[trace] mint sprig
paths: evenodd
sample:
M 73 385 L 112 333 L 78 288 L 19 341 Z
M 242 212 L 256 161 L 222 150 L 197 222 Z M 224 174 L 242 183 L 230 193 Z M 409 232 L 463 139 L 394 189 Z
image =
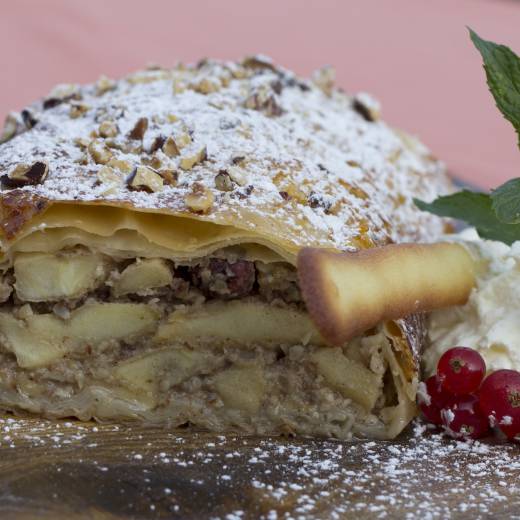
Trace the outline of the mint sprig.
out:
M 428 203 L 415 199 L 415 204 L 421 209 L 440 216 L 453 218 L 464 221 L 469 225 L 475 228 L 482 238 L 501 241 L 509 245 L 520 239 L 520 224 L 508 224 L 499 220 L 493 208 L 491 196 L 485 193 L 481 193 L 465 190 L 446 196 L 440 197 L 430 203 Z
M 505 46 L 481 39 L 472 29 L 469 29 L 471 39 L 482 56 L 488 84 L 490 90 L 495 100 L 497 106 L 507 120 L 511 122 L 518 135 L 518 144 L 520 148 L 520 58 L 512 50 Z
M 492 201 L 492 207 L 498 219 L 505 223 L 512 224 L 516 224 L 520 223 L 520 178 L 515 178 L 508 181 L 491 192 L 490 197 Z
M 496 240 L 511 244 L 520 239 L 520 177 L 508 181 L 488 194 L 465 190 L 451 195 L 440 197 L 430 203 L 414 199 L 416 205 L 421 209 L 437 215 L 462 220 L 474 227 L 482 238 Z M 483 58 L 488 85 L 499 109 L 507 120 L 511 122 L 518 135 L 518 144 L 520 148 L 520 58 L 508 47 L 481 39 L 473 30 L 469 29 L 471 39 Z

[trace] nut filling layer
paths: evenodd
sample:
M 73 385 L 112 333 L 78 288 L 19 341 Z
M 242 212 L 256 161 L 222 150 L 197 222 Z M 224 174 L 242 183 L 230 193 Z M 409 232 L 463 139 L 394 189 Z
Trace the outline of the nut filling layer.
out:
M 396 371 L 392 364 L 392 344 L 379 329 L 340 348 L 328 346 L 308 317 L 300 292 L 294 267 L 288 263 L 253 261 L 240 256 L 234 248 L 217 251 L 211 256 L 187 262 L 158 258 L 114 258 L 79 246 L 54 253 L 15 253 L 11 267 L 3 274 L 0 291 L 0 394 L 3 405 L 52 417 L 76 416 L 82 419 L 115 420 L 139 419 L 147 422 L 177 426 L 189 424 L 218 431 L 235 430 L 251 433 L 295 433 L 348 438 L 352 433 L 385 437 L 400 399 L 394 381 Z

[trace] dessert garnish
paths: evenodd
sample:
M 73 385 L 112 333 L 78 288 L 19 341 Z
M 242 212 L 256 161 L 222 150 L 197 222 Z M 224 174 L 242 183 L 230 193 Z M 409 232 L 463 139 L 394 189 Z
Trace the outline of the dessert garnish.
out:
M 520 372 L 514 370 L 502 369 L 494 372 L 487 377 L 479 390 L 480 406 L 483 411 L 509 439 L 514 439 L 520 432 Z
M 48 175 L 49 167 L 47 163 L 41 161 L 37 161 L 32 164 L 18 164 L 9 174 L 3 175 L 0 178 L 1 184 L 3 188 L 11 189 L 31 185 L 35 185 L 43 183 Z
M 460 395 L 469 394 L 478 390 L 484 378 L 486 369 L 485 362 L 481 355 L 475 350 L 465 347 L 455 347 L 444 353 L 439 360 L 437 372 L 442 389 L 454 395 Z
M 451 396 L 445 404 L 441 411 L 441 415 L 445 432 L 451 437 L 458 439 L 478 439 L 488 435 L 490 426 L 488 419 L 482 411 L 479 405 L 479 400 L 477 396 L 473 394 L 457 395 Z
M 436 373 L 428 378 L 421 386 L 418 396 L 418 403 L 424 417 L 430 423 L 437 426 L 442 426 L 446 434 L 454 438 L 477 439 L 489 434 L 491 428 L 496 427 L 510 439 L 515 441 L 520 432 L 520 372 L 506 369 L 497 370 L 484 378 L 486 367 L 485 361 L 477 351 L 467 347 L 454 347 L 443 354 L 438 363 Z
M 298 268 L 301 290 L 309 312 L 320 332 L 331 344 L 340 345 L 383 321 L 395 319 L 412 314 L 465 303 L 474 285 L 475 279 L 473 259 L 461 245 L 449 243 L 431 244 L 395 244 L 353 252 L 337 253 L 318 248 L 303 248 L 298 255 Z
M 442 389 L 441 384 L 436 374 L 431 376 L 422 383 L 422 390 L 418 395 L 418 405 L 425 419 L 430 423 L 439 426 L 443 425 L 443 421 L 441 415 L 441 411 L 445 406 L 450 396 Z
M 415 199 L 415 203 L 419 208 L 440 216 L 451 217 L 464 221 L 476 229 L 480 237 L 504 242 L 509 245 L 520 239 L 520 178 L 514 178 L 488 193 L 463 190 L 453 194 L 439 197 L 429 203 Z M 470 29 L 471 40 L 482 55 L 488 85 L 497 106 L 504 116 L 513 126 L 519 137 L 520 147 L 520 58 L 509 47 L 481 39 L 475 32 Z
M 510 439 L 516 439 L 520 432 L 520 371 L 501 369 L 492 372 L 484 379 L 486 368 L 484 360 L 477 351 L 463 347 L 455 347 L 445 352 L 438 361 L 437 373 L 421 384 L 423 391 L 418 394 L 419 407 L 427 421 L 438 426 L 443 426 L 447 434 L 456 438 L 479 438 L 488 435 L 490 428 L 497 428 Z M 520 178 L 514 178 L 488 193 L 482 193 L 465 190 L 449 195 L 439 197 L 430 203 L 414 200 L 418 207 L 435 214 L 460 219 L 474 227 L 480 237 L 511 245 L 520 239 Z M 520 57 L 507 47 L 483 40 L 470 28 L 470 37 L 483 58 L 488 85 L 499 109 L 518 134 L 520 147 Z M 510 263 L 502 276 L 506 284 L 507 269 L 511 269 Z M 483 287 L 478 290 L 489 293 L 490 287 Z M 500 345 L 500 338 L 494 336 L 496 344 Z M 481 334 L 494 334 L 489 329 Z M 488 336 L 487 343 L 493 339 Z M 500 285 L 499 277 L 496 283 Z

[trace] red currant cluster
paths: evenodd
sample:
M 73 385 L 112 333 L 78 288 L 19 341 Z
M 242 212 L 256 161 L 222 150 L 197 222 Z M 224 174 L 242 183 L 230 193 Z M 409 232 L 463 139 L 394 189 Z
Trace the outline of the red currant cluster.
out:
M 418 402 L 422 412 L 427 421 L 443 428 L 447 434 L 455 438 L 474 439 L 483 437 L 489 433 L 491 428 L 497 426 L 510 440 L 520 435 L 520 372 L 504 369 L 496 371 L 485 377 L 486 369 L 485 361 L 477 351 L 466 347 L 456 347 L 444 352 L 437 365 L 437 373 L 425 381 L 425 391 L 419 393 Z

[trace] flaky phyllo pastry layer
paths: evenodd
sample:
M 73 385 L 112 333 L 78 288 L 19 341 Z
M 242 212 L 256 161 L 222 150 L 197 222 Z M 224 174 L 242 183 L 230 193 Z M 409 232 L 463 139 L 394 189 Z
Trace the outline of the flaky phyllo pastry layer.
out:
M 204 61 L 192 67 L 154 68 L 115 82 L 105 78 L 89 86 L 58 85 L 48 97 L 7 120 L 0 150 L 1 197 L 0 406 L 5 410 L 34 412 L 44 416 L 117 421 L 136 419 L 147 423 L 265 434 L 288 433 L 345 437 L 355 434 L 386 439 L 397 435 L 413 416 L 423 324 L 418 316 L 382 323 L 337 347 L 327 343 L 309 317 L 296 270 L 297 253 L 304 247 L 319 247 L 334 251 L 357 250 L 395 242 L 436 239 L 443 231 L 443 221 L 413 208 L 412 196 L 428 199 L 451 189 L 442 166 L 414 139 L 380 122 L 378 104 L 364 93 L 351 97 L 334 88 L 332 71 L 324 68 L 307 81 L 257 56 L 238 63 Z

